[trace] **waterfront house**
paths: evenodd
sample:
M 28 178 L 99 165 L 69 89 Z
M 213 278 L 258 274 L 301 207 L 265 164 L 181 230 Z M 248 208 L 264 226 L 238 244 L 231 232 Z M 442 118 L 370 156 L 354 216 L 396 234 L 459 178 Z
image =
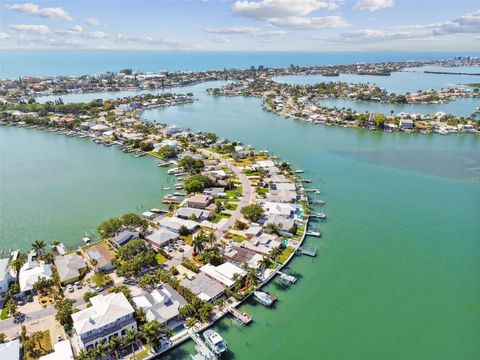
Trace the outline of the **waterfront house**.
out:
M 10 282 L 14 280 L 10 275 L 10 259 L 8 258 L 3 258 L 5 259 L 0 259 L 0 302 L 4 297 L 5 293 L 8 291 Z
M 179 313 L 180 309 L 187 304 L 187 301 L 176 291 L 168 284 L 164 284 L 149 293 L 146 293 L 133 297 L 133 301 L 145 314 L 147 321 L 151 321 L 156 320 L 163 327 L 176 327 L 183 322 L 180 318 Z
M 209 218 L 212 214 L 210 211 L 203 209 L 194 208 L 188 207 L 181 207 L 176 210 L 176 216 L 182 219 L 186 219 L 191 220 L 194 216 L 195 220 L 204 220 Z
M 268 213 L 268 215 L 279 215 L 287 217 L 289 217 L 295 213 L 298 207 L 292 204 L 275 202 L 265 202 L 264 207 Z
M 230 262 L 226 262 L 222 264 L 217 266 L 209 264 L 204 265 L 199 270 L 204 273 L 211 278 L 215 280 L 223 285 L 228 288 L 231 288 L 235 283 L 235 273 L 242 277 L 246 275 L 246 271 Z
M 259 267 L 259 263 L 263 258 L 263 256 L 259 254 L 252 250 L 239 246 L 237 244 L 233 244 L 224 249 L 224 257 L 230 262 L 238 266 L 243 266 L 243 264 L 247 264 L 251 268 L 257 269 Z
M 77 281 L 85 274 L 87 270 L 87 266 L 83 258 L 75 253 L 71 253 L 69 254 L 56 256 L 54 260 L 60 280 L 63 286 L 64 285 L 73 283 Z
M 270 190 L 266 195 L 266 200 L 270 202 L 289 203 L 293 202 L 297 199 L 298 195 L 296 191 L 290 190 Z
M 283 216 L 273 214 L 275 215 L 270 215 L 265 222 L 265 224 L 273 224 L 277 225 L 281 229 L 287 231 L 294 225 L 294 220 L 290 218 L 287 218 Z
M 40 278 L 50 279 L 52 275 L 52 270 L 50 265 L 42 263 L 38 261 L 32 260 L 36 254 L 33 250 L 28 253 L 27 260 L 24 265 L 20 268 L 19 274 L 19 278 L 20 292 L 23 294 L 33 293 L 33 286 Z
M 54 352 L 51 353 L 46 355 L 39 358 L 39 360 L 73 360 L 74 358 L 70 340 L 66 339 L 68 340 L 63 340 L 55 344 L 54 348 Z
M 119 247 L 124 245 L 128 243 L 131 240 L 139 237 L 139 235 L 140 235 L 138 231 L 133 231 L 126 229 L 121 231 L 112 238 L 112 242 L 115 247 Z
M 105 295 L 99 295 L 95 296 L 90 299 L 91 306 L 85 309 L 72 314 L 74 336 L 77 338 L 75 342 L 79 345 L 80 349 L 90 349 L 95 347 L 99 342 L 104 341 L 108 342 L 113 336 L 123 337 L 129 329 L 137 329 L 137 324 L 134 315 L 135 310 L 122 292 Z
M 241 242 L 241 246 L 254 251 L 260 254 L 265 255 L 269 254 L 273 249 L 281 246 L 281 238 L 274 234 L 261 233 L 262 234 L 251 239 L 252 240 Z
M 179 229 L 183 226 L 184 226 L 191 232 L 195 231 L 199 226 L 199 225 L 196 221 L 182 219 L 178 217 L 163 217 L 159 222 L 160 226 L 161 226 L 167 229 L 176 233 L 178 233 Z
M 413 129 L 414 123 L 414 121 L 410 119 L 409 119 L 401 118 L 399 124 L 400 129 L 404 130 L 408 130 Z
M 252 223 L 248 229 L 244 231 L 246 237 L 249 238 L 249 239 L 255 237 L 253 236 L 258 236 L 261 232 L 262 231 L 262 227 L 260 225 Z
M 155 229 L 154 231 L 150 233 L 145 236 L 145 241 L 147 241 L 153 248 L 157 249 L 163 246 L 164 246 L 170 242 L 179 238 L 178 232 L 174 232 L 166 228 L 162 227 L 158 228 L 160 229 Z
M 5 360 L 20 360 L 20 339 L 16 339 L 9 342 L 1 343 L 0 344 L 0 359 Z
M 88 248 L 86 254 L 88 258 L 94 267 L 98 271 L 107 272 L 113 270 L 115 267 L 112 262 L 114 258 L 114 254 L 108 249 L 107 245 L 99 243 Z
M 185 278 L 181 280 L 180 284 L 191 291 L 195 295 L 204 301 L 213 302 L 224 294 L 225 288 L 216 281 L 212 279 L 203 273 L 199 273 L 192 279 Z
M 186 199 L 186 204 L 187 202 L 188 207 L 200 209 L 204 209 L 208 207 L 211 203 L 213 198 L 209 195 L 200 194 L 196 194 Z

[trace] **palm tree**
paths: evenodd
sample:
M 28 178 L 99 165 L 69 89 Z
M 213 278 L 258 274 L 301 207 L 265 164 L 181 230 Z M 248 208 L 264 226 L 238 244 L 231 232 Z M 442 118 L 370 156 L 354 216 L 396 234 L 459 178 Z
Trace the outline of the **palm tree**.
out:
M 249 268 L 245 277 L 245 282 L 246 286 L 250 287 L 251 286 L 256 286 L 258 283 L 257 271 L 258 270 L 251 268 L 250 269 Z
M 103 341 L 99 342 L 95 348 L 94 353 L 96 359 L 102 359 L 107 354 L 109 347 L 109 345 L 102 340 Z
M 31 246 L 33 250 L 37 253 L 37 255 L 43 254 L 46 246 L 45 242 L 41 240 L 36 240 Z
M 259 261 L 258 264 L 261 269 L 265 269 L 269 267 L 272 262 L 271 259 L 265 256 L 265 257 L 261 258 L 263 259 Z
M 82 349 L 75 357 L 75 360 L 91 360 L 92 358 L 91 353 Z
M 120 337 L 116 336 L 115 336 L 110 339 L 109 344 L 110 349 L 114 354 L 115 355 L 115 359 L 119 360 L 119 356 L 118 352 L 119 350 L 122 346 L 122 341 Z
M 214 247 L 217 241 L 215 234 L 212 232 L 205 237 L 205 241 L 211 246 L 209 247 Z
M 205 248 L 205 240 L 202 232 L 200 232 L 196 237 L 192 239 L 192 245 L 194 253 L 194 257 L 197 254 L 202 252 Z
M 175 332 L 174 332 L 173 328 L 169 327 L 164 330 L 163 331 L 164 337 L 165 335 L 168 339 L 169 338 L 173 336 Z
M 282 251 L 279 247 L 275 247 L 277 248 L 272 249 L 269 254 L 269 257 L 276 263 L 277 260 L 280 255 L 281 255 Z
M 155 320 L 149 322 L 142 326 L 141 333 L 144 338 L 148 344 L 149 344 L 152 351 L 153 351 L 158 347 L 160 340 L 161 325 Z
M 186 328 L 191 328 L 196 325 L 196 321 L 197 322 L 195 318 L 192 317 L 188 319 L 187 320 L 185 324 L 188 327 Z
M 126 344 L 130 344 L 132 348 L 133 359 L 136 359 L 135 354 L 135 345 L 137 338 L 138 334 L 136 330 L 134 329 L 128 329 L 124 338 L 125 345 Z

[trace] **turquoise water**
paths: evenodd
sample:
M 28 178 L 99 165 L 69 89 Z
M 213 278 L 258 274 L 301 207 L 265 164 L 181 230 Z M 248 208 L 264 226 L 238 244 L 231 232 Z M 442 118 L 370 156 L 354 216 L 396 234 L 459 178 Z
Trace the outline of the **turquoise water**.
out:
M 313 84 L 323 82 L 338 81 L 350 83 L 374 83 L 390 92 L 398 93 L 415 92 L 419 90 L 427 90 L 431 89 L 438 90 L 445 87 L 471 83 L 475 83 L 480 81 L 480 76 L 467 75 L 429 74 L 418 72 L 423 70 L 480 73 L 480 67 L 458 67 L 454 68 L 446 67 L 436 67 L 431 66 L 409 69 L 408 71 L 394 72 L 389 76 L 378 76 L 347 74 L 341 74 L 336 77 L 331 77 L 319 75 L 300 75 L 280 76 L 273 79 L 278 82 L 292 84 Z
M 115 148 L 99 146 L 86 139 L 71 138 L 53 133 L 31 129 L 8 127 L 0 127 L 0 249 L 19 248 L 26 251 L 35 240 L 43 240 L 49 243 L 54 240 L 59 240 L 70 246 L 77 245 L 85 232 L 95 230 L 97 225 L 105 219 L 131 211 L 141 212 L 154 207 L 160 207 L 163 196 L 162 184 L 173 183 L 173 179 L 167 175 L 165 168 L 158 168 L 154 159 L 147 157 L 138 159 Z
M 287 289 L 275 282 L 266 289 L 279 296 L 276 308 L 268 309 L 250 302 L 241 308 L 252 314 L 255 322 L 250 326 L 238 330 L 228 317 L 215 327 L 227 339 L 231 351 L 226 358 L 237 359 L 412 359 L 453 359 L 472 360 L 480 358 L 480 243 L 477 238 L 480 231 L 480 135 L 425 136 L 420 134 L 386 133 L 312 125 L 279 117 L 260 109 L 260 99 L 238 97 L 209 97 L 204 94 L 205 83 L 192 88 L 199 100 L 193 104 L 144 112 L 145 119 L 216 132 L 223 136 L 244 141 L 277 154 L 305 172 L 302 176 L 312 180 L 311 187 L 320 187 L 329 221 L 320 224 L 322 238 L 307 238 L 306 246 L 320 248 L 316 259 L 301 257 L 295 259 L 287 271 L 298 275 L 299 281 Z M 56 238 L 77 242 L 83 231 L 93 228 L 103 219 L 130 210 L 158 206 L 165 177 L 164 170 L 157 168 L 153 159 L 138 159 L 114 149 L 96 145 L 91 142 L 28 129 L 0 128 L 1 247 L 18 246 L 25 247 L 39 237 L 48 242 Z M 187 359 L 194 346 L 190 343 L 162 358 Z M 100 59 L 96 66 L 103 66 Z
M 189 51 L 113 51 L 51 50 L 45 51 L 20 50 L 16 51 L 0 51 L 0 78 L 14 78 L 27 75 L 39 76 L 44 75 L 73 75 L 92 74 L 109 71 L 118 71 L 125 68 L 132 68 L 136 70 L 147 71 L 207 70 L 229 68 L 248 68 L 253 65 L 257 66 L 284 67 L 293 64 L 297 65 L 340 64 L 363 62 L 397 61 L 431 59 L 444 59 L 459 55 L 478 56 L 479 52 L 462 53 L 440 52 L 344 52 L 241 52 L 234 51 L 230 52 L 205 51 L 201 52 Z

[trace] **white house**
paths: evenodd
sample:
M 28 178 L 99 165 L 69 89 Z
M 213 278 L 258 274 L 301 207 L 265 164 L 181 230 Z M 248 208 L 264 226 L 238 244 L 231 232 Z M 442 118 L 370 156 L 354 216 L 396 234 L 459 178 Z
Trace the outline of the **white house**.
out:
M 201 267 L 200 270 L 201 271 L 213 279 L 219 282 L 230 289 L 234 285 L 235 281 L 235 274 L 237 274 L 241 277 L 245 276 L 246 274 L 245 270 L 229 262 L 226 262 L 218 266 L 216 266 L 209 264 L 207 264 Z
M 33 258 L 35 254 L 33 251 L 30 251 L 26 263 L 20 268 L 19 275 L 19 280 L 20 292 L 23 293 L 33 292 L 33 286 L 40 278 L 44 278 L 49 279 L 52 275 L 51 266 L 47 264 L 43 264 L 37 261 L 34 261 Z
M 138 308 L 142 309 L 146 316 L 147 321 L 151 321 L 156 320 L 161 326 L 174 327 L 178 326 L 181 321 L 179 314 L 180 309 L 187 304 L 186 300 L 168 284 L 164 284 L 151 292 L 152 293 L 145 293 L 141 295 L 133 297 L 133 300 Z
M 134 309 L 127 299 L 124 294 L 120 293 L 113 293 L 106 295 L 98 295 L 90 299 L 92 306 L 83 310 L 72 314 L 74 332 L 78 339 L 77 343 L 81 349 L 90 349 L 95 347 L 101 340 L 108 341 L 114 336 L 124 336 L 129 329 L 137 329 L 137 324 L 134 318 Z
M 8 290 L 9 288 L 9 284 L 11 281 L 10 273 L 9 258 L 3 258 L 5 259 L 0 259 L 0 300 L 3 299 L 4 295 Z
M 54 348 L 54 352 L 46 355 L 39 358 L 39 360 L 73 360 L 74 358 L 71 346 L 70 340 L 64 340 L 55 344 Z

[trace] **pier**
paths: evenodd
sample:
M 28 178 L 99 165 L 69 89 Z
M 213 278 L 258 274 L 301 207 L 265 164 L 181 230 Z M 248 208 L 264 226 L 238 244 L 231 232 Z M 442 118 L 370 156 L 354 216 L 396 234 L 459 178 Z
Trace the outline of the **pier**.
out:
M 318 252 L 317 248 L 313 249 L 303 248 L 305 247 L 301 247 L 297 250 L 297 254 L 307 255 L 308 256 L 312 257 L 316 257 L 316 256 Z
M 326 219 L 326 214 L 324 213 L 311 213 L 309 216 L 310 218 L 319 219 L 323 220 Z
M 245 312 L 241 312 L 235 308 L 233 307 L 232 307 L 228 309 L 228 310 L 231 315 L 234 316 L 235 320 L 237 320 L 240 322 L 235 322 L 240 325 L 240 324 L 247 325 L 252 321 L 252 319 L 251 315 Z
M 311 230 L 306 232 L 306 235 L 311 236 L 317 237 L 321 237 L 321 232 L 319 232 L 321 231 Z
M 292 284 L 296 283 L 297 279 L 297 278 L 293 276 L 280 271 L 277 272 L 280 277 L 283 281 L 288 282 Z

